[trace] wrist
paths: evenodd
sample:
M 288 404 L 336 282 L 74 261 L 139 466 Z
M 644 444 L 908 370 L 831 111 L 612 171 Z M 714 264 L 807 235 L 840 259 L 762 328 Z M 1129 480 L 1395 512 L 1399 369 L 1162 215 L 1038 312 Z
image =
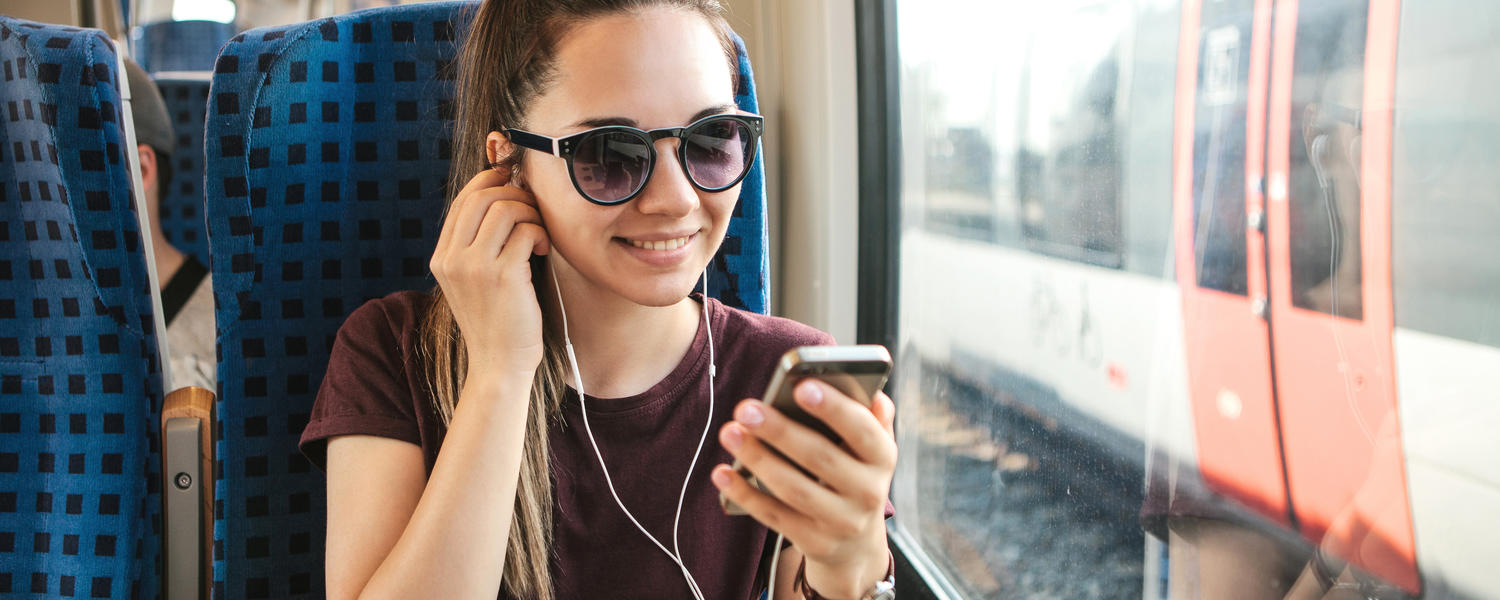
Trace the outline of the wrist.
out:
M 803 572 L 801 580 L 802 586 L 813 593 L 805 595 L 811 598 L 821 598 L 829 600 L 860 599 L 888 576 L 894 558 L 883 542 L 879 547 L 863 553 L 860 558 L 838 565 L 828 565 L 815 560 L 804 558 Z
M 529 398 L 535 372 L 486 368 L 471 363 L 463 383 L 463 396 L 470 396 L 499 399 L 508 398 Z
M 508 387 L 523 384 L 530 387 L 541 360 L 530 361 L 526 360 L 518 361 L 506 356 L 492 352 L 480 352 L 467 348 L 466 354 L 467 360 L 466 381 L 478 378 L 495 381 Z

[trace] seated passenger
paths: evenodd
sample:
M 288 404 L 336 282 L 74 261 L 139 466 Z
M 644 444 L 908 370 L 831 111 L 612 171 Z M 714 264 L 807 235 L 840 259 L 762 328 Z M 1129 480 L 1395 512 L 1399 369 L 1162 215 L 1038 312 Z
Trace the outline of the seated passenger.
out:
M 126 59 L 126 71 L 132 96 L 132 110 L 138 145 L 143 193 L 149 216 L 156 270 L 161 287 L 163 316 L 166 324 L 171 381 L 166 382 L 168 391 L 192 385 L 215 391 L 215 322 L 211 278 L 207 266 L 174 247 L 163 237 L 160 216 L 160 198 L 172 178 L 170 150 L 174 147 L 174 134 L 168 112 L 159 90 L 152 79 L 135 63 Z
M 801 566 L 808 589 L 830 598 L 864 598 L 891 574 L 884 519 L 896 457 L 892 400 L 881 393 L 869 409 L 821 382 L 802 382 L 797 401 L 848 440 L 840 446 L 748 398 L 763 393 L 779 356 L 795 346 L 832 343 L 830 335 L 796 322 L 732 309 L 694 292 L 726 234 L 757 140 L 756 117 L 736 110 L 735 49 L 718 1 L 505 0 L 480 4 L 460 59 L 452 197 L 430 265 L 439 285 L 430 293 L 400 292 L 364 304 L 347 319 L 337 338 L 301 447 L 328 475 L 327 593 L 330 597 L 525 598 L 753 598 L 766 588 L 773 529 L 791 542 L 774 572 L 775 599 L 802 598 L 792 583 Z M 780 495 L 781 501 L 752 488 L 727 465 L 737 458 Z M 754 518 L 726 517 L 719 490 Z M 642 138 L 616 127 L 688 130 Z M 809 476 L 770 451 L 773 447 L 813 472 Z

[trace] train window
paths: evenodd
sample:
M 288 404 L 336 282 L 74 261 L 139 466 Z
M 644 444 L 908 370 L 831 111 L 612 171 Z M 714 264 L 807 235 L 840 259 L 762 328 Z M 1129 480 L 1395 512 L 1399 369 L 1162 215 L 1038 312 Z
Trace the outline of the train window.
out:
M 1194 126 L 1193 187 L 1194 247 L 1198 286 L 1244 296 L 1248 289 L 1245 181 L 1246 159 L 1246 115 L 1248 108 L 1251 29 L 1254 0 L 1239 0 L 1231 2 L 1210 2 L 1203 7 Z
M 1397 59 L 1396 110 L 1393 162 L 1393 259 L 1396 326 L 1500 348 L 1500 262 L 1493 258 L 1500 254 L 1500 174 L 1494 167 L 1500 160 L 1500 83 L 1493 68 L 1500 63 L 1500 42 L 1492 35 L 1500 17 L 1500 5 L 1452 0 L 1437 0 L 1403 5 L 1401 42 Z
M 1293 61 L 1289 183 L 1288 191 L 1292 302 L 1295 306 L 1357 320 L 1363 318 L 1361 230 L 1361 108 L 1363 104 L 1365 50 L 1369 5 L 1366 0 L 1339 0 L 1305 5 L 1300 8 Z
M 186 1 L 172 2 L 172 19 L 177 21 L 198 20 L 215 21 L 225 23 L 231 22 L 235 19 L 236 7 L 235 3 L 228 0 L 195 0 L 190 2 Z
M 1179 11 L 1176 2 L 1012 2 L 901 0 L 896 1 L 902 165 L 898 338 L 898 441 L 903 453 L 892 487 L 898 512 L 893 530 L 915 564 L 928 564 L 929 582 L 950 597 L 1142 597 L 1145 537 L 1140 526 L 1147 398 L 1178 385 L 1159 358 L 1180 347 L 1180 325 L 1168 326 L 1167 311 L 1178 303 L 1172 265 L 1172 133 Z

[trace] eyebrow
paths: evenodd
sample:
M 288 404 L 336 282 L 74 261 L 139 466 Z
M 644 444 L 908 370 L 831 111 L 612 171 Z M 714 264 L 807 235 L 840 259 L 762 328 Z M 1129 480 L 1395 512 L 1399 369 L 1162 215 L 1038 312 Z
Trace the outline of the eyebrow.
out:
M 639 127 L 638 122 L 633 119 L 625 117 L 600 117 L 583 119 L 573 124 L 571 128 L 591 128 L 609 126 L 620 126 Z M 730 112 L 737 109 L 736 104 L 722 104 L 703 109 L 691 117 L 684 125 L 690 124 L 708 116 Z

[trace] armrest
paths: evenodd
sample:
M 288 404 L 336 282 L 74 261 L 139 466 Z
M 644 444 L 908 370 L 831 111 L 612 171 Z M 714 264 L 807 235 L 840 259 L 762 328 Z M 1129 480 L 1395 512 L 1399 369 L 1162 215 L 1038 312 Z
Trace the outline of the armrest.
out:
M 213 439 L 215 395 L 202 387 L 184 387 L 166 395 L 162 411 L 163 510 L 165 573 L 164 588 L 166 600 L 209 599 L 211 582 L 214 467 L 215 461 Z

